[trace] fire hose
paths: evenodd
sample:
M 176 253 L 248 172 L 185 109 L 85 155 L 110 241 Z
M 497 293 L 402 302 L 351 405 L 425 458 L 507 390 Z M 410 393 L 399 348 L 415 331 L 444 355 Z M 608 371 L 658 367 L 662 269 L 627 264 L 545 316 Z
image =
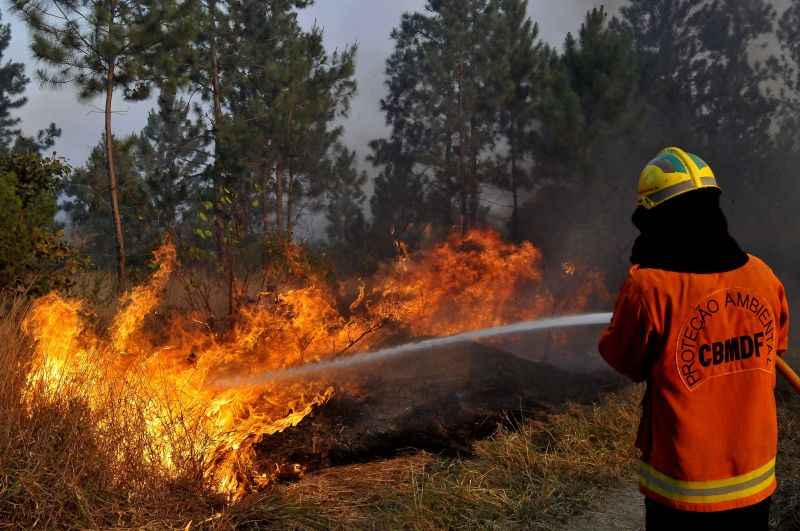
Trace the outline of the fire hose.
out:
M 777 369 L 786 379 L 798 394 L 800 394 L 800 377 L 788 363 L 782 358 L 780 356 L 776 357 L 776 365 Z

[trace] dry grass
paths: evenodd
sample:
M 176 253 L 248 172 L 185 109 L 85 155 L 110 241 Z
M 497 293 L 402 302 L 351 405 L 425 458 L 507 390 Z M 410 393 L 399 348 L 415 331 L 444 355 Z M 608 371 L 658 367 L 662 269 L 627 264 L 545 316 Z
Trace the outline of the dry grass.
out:
M 146 449 L 147 441 L 141 437 L 134 420 L 122 416 L 116 401 L 110 399 L 108 408 L 99 411 L 74 398 L 75 393 L 53 393 L 42 387 L 28 385 L 27 380 L 32 353 L 31 345 L 19 330 L 26 308 L 24 302 L 3 303 L 4 318 L 0 320 L 0 371 L 3 375 L 0 385 L 0 528 L 42 529 L 61 528 L 118 528 L 135 527 L 161 529 L 189 520 L 193 514 L 214 512 L 214 501 L 184 477 L 176 480 L 148 463 Z
M 640 389 L 632 388 L 615 395 L 610 395 L 594 406 L 573 406 L 543 422 L 526 422 L 514 430 L 501 429 L 494 438 L 475 444 L 475 456 L 469 459 L 444 459 L 425 454 L 382 462 L 331 470 L 285 490 L 284 498 L 303 506 L 316 519 L 296 527 L 315 529 L 339 528 L 382 529 L 549 529 L 601 498 L 606 489 L 630 478 L 633 440 Z

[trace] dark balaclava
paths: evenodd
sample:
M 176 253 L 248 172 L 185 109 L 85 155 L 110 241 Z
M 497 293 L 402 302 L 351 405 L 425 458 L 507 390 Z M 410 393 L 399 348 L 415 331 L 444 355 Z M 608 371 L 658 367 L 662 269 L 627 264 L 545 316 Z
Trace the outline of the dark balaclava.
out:
M 632 220 L 641 233 L 634 243 L 630 262 L 644 268 L 651 268 L 677 272 L 700 273 L 716 273 L 734 270 L 747 263 L 748 257 L 729 233 L 727 220 L 720 206 L 720 191 L 715 189 L 698 189 L 673 198 L 650 210 L 640 207 L 634 212 Z

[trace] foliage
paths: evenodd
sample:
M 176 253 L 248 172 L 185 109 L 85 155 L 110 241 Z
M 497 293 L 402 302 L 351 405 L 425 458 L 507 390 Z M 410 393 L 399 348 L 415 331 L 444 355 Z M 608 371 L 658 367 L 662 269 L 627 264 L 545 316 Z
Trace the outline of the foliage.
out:
M 95 264 L 102 267 L 113 266 L 115 258 L 115 241 L 108 236 L 113 232 L 112 206 L 109 200 L 104 137 L 93 149 L 85 166 L 76 169 L 65 183 L 63 208 L 71 222 L 73 237 L 90 256 Z M 141 164 L 139 158 L 140 137 L 132 135 L 122 139 L 114 138 L 112 143 L 117 164 L 118 186 L 122 220 L 125 225 L 137 229 L 129 231 L 127 252 L 133 266 L 142 267 L 148 262 L 151 252 L 163 238 L 163 231 L 174 222 L 160 209 L 156 201 L 159 197 L 158 190 L 151 189 L 140 170 Z
M 415 246 L 422 236 L 426 226 L 433 218 L 433 204 L 428 200 L 429 182 L 424 172 L 416 167 L 414 155 L 407 148 L 400 131 L 395 127 L 392 140 L 374 140 L 370 145 L 372 153 L 368 159 L 374 166 L 383 167 L 374 179 L 374 191 L 370 201 L 372 219 L 370 227 L 370 236 L 373 242 L 372 250 L 377 260 L 385 259 L 395 254 L 395 242 L 399 240 Z
M 27 98 L 23 94 L 30 80 L 25 73 L 25 65 L 19 62 L 9 61 L 0 67 L 0 152 L 7 152 L 11 150 L 18 152 L 28 151 L 40 154 L 54 145 L 54 141 L 62 133 L 53 123 L 45 130 L 39 131 L 35 137 L 28 137 L 23 135 L 18 127 L 21 121 L 19 118 L 12 117 L 11 112 L 22 107 L 27 103 Z M 0 24 L 0 58 L 4 55 L 11 41 L 11 29 L 10 24 Z
M 30 79 L 25 74 L 25 65 L 22 63 L 9 61 L 0 68 L 0 107 L 0 149 L 7 152 L 12 146 L 14 141 L 20 134 L 20 130 L 14 128 L 20 123 L 20 119 L 11 117 L 11 111 L 19 108 L 27 104 L 27 99 L 22 95 Z M 9 24 L 2 24 L 0 28 L 0 57 L 4 54 L 11 41 L 11 29 Z
M 720 175 L 737 176 L 728 183 L 738 194 L 756 185 L 762 177 L 759 170 L 771 152 L 770 128 L 777 101 L 764 87 L 773 79 L 773 73 L 761 62 L 751 59 L 750 50 L 773 31 L 774 8 L 764 0 L 741 3 L 733 0 L 717 0 L 700 4 L 686 0 L 637 0 L 623 8 L 619 29 L 632 36 L 641 70 L 640 89 L 650 111 L 638 125 L 641 141 L 651 150 L 679 140 L 704 156 Z M 729 153 L 739 154 L 734 162 Z
M 166 85 L 161 91 L 158 100 L 158 108 L 149 113 L 146 126 L 139 135 L 134 147 L 137 167 L 148 193 L 148 200 L 152 205 L 155 218 L 149 221 L 159 233 L 177 233 L 190 222 L 191 210 L 195 205 L 197 194 L 209 156 L 204 126 L 201 122 L 191 120 L 189 103 L 178 97 L 174 88 Z M 187 237 L 185 229 L 175 236 Z
M 3 207 L 0 211 L 0 290 L 33 295 L 42 294 L 55 289 L 69 288 L 81 263 L 63 238 L 63 233 L 54 220 L 57 210 L 57 195 L 70 168 L 55 159 L 42 159 L 31 153 L 12 153 L 0 155 L 0 203 Z
M 621 235 L 630 230 L 626 225 L 633 201 L 630 190 L 633 181 L 627 176 L 639 174 L 641 161 L 623 156 L 624 139 L 636 123 L 641 107 L 636 96 L 638 76 L 636 57 L 629 36 L 609 25 L 608 14 L 602 7 L 588 12 L 577 36 L 566 35 L 563 54 L 549 56 L 550 65 L 545 72 L 545 93 L 541 105 L 541 123 L 536 150 L 537 170 L 540 185 L 535 195 L 522 208 L 522 235 L 540 246 L 551 270 L 560 271 L 560 262 L 568 255 L 570 260 L 580 259 L 604 270 L 625 270 L 624 255 L 609 250 L 609 240 L 596 238 L 597 232 Z M 553 231 L 553 220 L 558 220 L 559 228 Z M 628 244 L 624 238 L 620 246 Z
M 291 1 L 269 6 L 262 2 L 244 1 L 232 11 L 231 24 L 236 29 L 238 54 L 236 64 L 223 64 L 224 77 L 222 83 L 229 115 L 221 132 L 228 154 L 235 156 L 240 174 L 236 208 L 257 200 L 261 208 L 254 211 L 261 219 L 244 223 L 289 240 L 303 201 L 319 198 L 328 186 L 322 180 L 322 164 L 342 129 L 332 123 L 346 113 L 355 90 L 354 73 L 355 46 L 329 55 L 323 46 L 322 31 L 315 27 L 308 31 L 300 29 Z
M 112 141 L 112 104 L 115 90 L 123 90 L 125 99 L 133 101 L 142 100 L 149 96 L 152 84 L 163 75 L 162 58 L 192 38 L 194 30 L 184 11 L 192 3 L 173 0 L 91 0 L 79 2 L 72 0 L 13 0 L 11 4 L 32 30 L 32 49 L 36 57 L 52 69 L 40 69 L 38 75 L 41 81 L 55 87 L 73 84 L 77 88 L 80 98 L 86 100 L 101 94 L 105 95 L 105 158 L 116 245 L 118 284 L 119 290 L 124 290 L 127 282 L 125 245 Z
M 465 231 L 478 224 L 482 211 L 480 202 L 481 184 L 487 180 L 488 152 L 495 140 L 492 116 L 500 94 L 490 89 L 497 74 L 496 66 L 505 64 L 494 55 L 505 51 L 494 42 L 497 26 L 494 22 L 498 9 L 497 2 L 488 0 L 439 0 L 426 2 L 425 13 L 407 13 L 392 34 L 396 48 L 387 61 L 388 94 L 380 104 L 392 129 L 393 141 L 402 143 L 404 151 L 413 154 L 413 161 L 427 170 L 431 188 L 429 194 L 443 206 L 435 212 L 441 216 L 437 221 L 446 226 L 459 226 Z
M 502 73 L 493 79 L 500 96 L 496 120 L 499 135 L 506 145 L 505 153 L 498 154 L 499 170 L 494 182 L 501 188 L 510 192 L 512 201 L 512 209 L 509 227 L 512 240 L 520 241 L 520 222 L 519 217 L 520 195 L 533 187 L 535 170 L 532 166 L 540 143 L 538 126 L 542 118 L 542 103 L 544 96 L 551 49 L 538 40 L 539 28 L 527 15 L 528 0 L 506 0 L 500 3 L 500 12 L 498 18 L 498 47 L 506 52 L 498 59 L 503 65 Z
M 329 164 L 327 181 L 328 187 L 326 194 L 326 217 L 328 224 L 326 231 L 329 243 L 338 257 L 338 269 L 345 274 L 367 270 L 366 264 L 373 258 L 367 244 L 367 226 L 364 212 L 366 173 L 357 171 L 356 162 L 356 153 L 343 146 L 336 146 L 333 159 Z
M 213 143 L 213 161 L 206 169 L 198 187 L 194 233 L 197 237 L 194 255 L 209 257 L 228 281 L 229 311 L 232 316 L 237 302 L 233 294 L 236 277 L 247 277 L 254 268 L 269 266 L 269 244 L 275 240 L 290 244 L 298 221 L 303 214 L 321 209 L 326 189 L 325 168 L 329 153 L 343 131 L 336 122 L 346 115 L 355 90 L 354 71 L 355 46 L 331 54 L 325 49 L 321 28 L 302 29 L 296 12 L 312 3 L 306 0 L 277 0 L 266 2 L 251 0 L 222 0 L 196 3 L 194 18 L 203 32 L 187 52 L 192 60 L 176 82 L 203 95 L 210 103 L 210 113 L 203 113 L 209 137 Z

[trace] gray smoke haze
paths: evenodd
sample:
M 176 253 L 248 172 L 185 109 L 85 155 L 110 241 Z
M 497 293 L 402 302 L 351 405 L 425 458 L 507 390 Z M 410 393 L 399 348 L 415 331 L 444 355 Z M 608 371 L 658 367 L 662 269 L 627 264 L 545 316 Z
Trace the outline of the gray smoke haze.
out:
M 356 74 L 359 86 L 358 94 L 352 103 L 352 111 L 345 123 L 345 142 L 363 156 L 367 153 L 367 142 L 386 134 L 384 119 L 379 109 L 379 102 L 385 92 L 383 83 L 385 60 L 392 50 L 391 32 L 404 12 L 422 10 L 425 0 L 317 0 L 316 5 L 301 13 L 301 22 L 307 27 L 317 24 L 324 29 L 328 49 L 342 48 L 353 43 L 359 44 Z M 63 129 L 63 136 L 54 148 L 73 165 L 83 165 L 93 146 L 98 143 L 102 130 L 102 102 L 79 103 L 75 91 L 68 87 L 60 90 L 40 87 L 34 79 L 28 89 L 29 104 L 16 114 L 22 118 L 25 132 L 30 134 L 54 122 Z M 585 14 L 592 7 L 604 5 L 614 13 L 625 0 L 530 0 L 530 14 L 539 24 L 542 38 L 551 44 L 560 45 L 568 32 L 576 33 Z M 145 125 L 147 113 L 154 105 L 153 101 L 132 104 L 119 99 L 114 106 L 115 134 L 122 135 L 137 132 Z M 4 59 L 24 62 L 31 79 L 38 66 L 29 51 L 29 32 L 23 24 L 6 11 L 3 22 L 10 22 L 12 26 L 12 42 Z

